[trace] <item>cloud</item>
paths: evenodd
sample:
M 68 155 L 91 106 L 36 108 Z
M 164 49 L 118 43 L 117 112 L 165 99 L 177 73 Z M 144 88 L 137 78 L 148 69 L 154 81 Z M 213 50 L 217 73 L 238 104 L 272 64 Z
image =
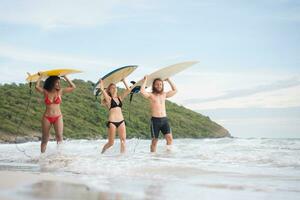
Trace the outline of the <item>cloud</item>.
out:
M 0 21 L 2 22 L 14 24 L 23 24 L 41 27 L 44 29 L 52 29 L 66 27 L 81 27 L 102 25 L 117 19 L 123 19 L 130 16 L 134 16 L 135 12 L 129 12 L 135 9 L 146 9 L 142 0 L 111 0 L 107 1 L 103 0 L 91 0 L 87 1 L 81 0 L 53 0 L 49 1 L 37 0 L 17 0 L 19 1 L 2 0 L 0 6 Z M 120 7 L 122 7 L 122 11 L 126 11 L 120 15 Z
M 261 108 L 257 107 L 251 108 L 220 108 L 214 109 L 196 110 L 200 113 L 210 117 L 210 118 L 228 129 L 233 136 L 238 137 L 296 137 L 300 138 L 300 128 L 298 125 L 300 122 L 300 106 L 293 107 L 285 107 L 277 108 L 279 107 Z
M 0 44 L 0 58 L 2 58 L 0 61 L 0 82 L 3 83 L 17 82 L 24 81 L 26 73 L 27 72 L 33 73 L 38 71 L 51 69 L 52 68 L 74 68 L 79 69 L 84 71 L 86 73 L 79 74 L 74 77 L 85 79 L 92 80 L 99 78 L 99 75 L 105 70 L 109 70 L 112 66 L 116 66 L 121 65 L 122 61 L 118 62 L 117 59 L 113 61 L 103 59 L 74 55 L 58 53 L 36 51 L 24 48 L 17 47 L 12 45 Z
M 236 98 L 245 97 L 256 94 L 267 92 L 277 91 L 277 90 L 289 88 L 300 85 L 300 79 L 299 77 L 295 77 L 289 79 L 277 81 L 270 84 L 262 85 L 257 86 L 252 88 L 237 90 L 229 90 L 225 92 L 225 94 L 219 96 L 206 98 L 199 98 L 187 99 L 183 101 L 184 103 L 191 104 L 196 104 L 206 102 L 211 102 L 215 101 L 231 99 Z
M 273 107 L 265 108 L 261 107 L 241 108 L 223 108 L 209 109 L 197 110 L 197 112 L 207 115 L 211 116 L 216 119 L 233 119 L 237 118 L 242 119 L 254 118 L 258 119 L 265 118 L 289 119 L 293 119 L 295 118 L 300 119 L 300 106 L 296 106 L 294 107 Z
M 24 75 L 28 72 L 32 73 L 43 70 L 48 70 L 54 68 L 75 68 L 84 71 L 84 73 L 74 76 L 86 80 L 96 80 L 105 74 L 118 67 L 131 64 L 140 65 L 140 63 L 133 63 L 128 59 L 120 58 L 116 56 L 112 59 L 81 56 L 76 54 L 66 54 L 49 52 L 43 51 L 39 51 L 7 44 L 3 43 L 0 43 L 0 65 L 0 83 L 4 83 L 17 82 L 24 81 Z M 137 78 L 141 78 L 149 71 L 153 68 L 150 61 L 145 61 L 141 68 L 132 76 L 128 77 L 131 80 L 137 80 Z
M 93 58 L 80 57 L 80 56 L 75 55 L 59 54 L 55 54 L 48 52 L 42 52 L 34 51 L 17 47 L 10 45 L 4 44 L 0 44 L 0 57 L 2 57 L 10 59 L 15 61 L 28 62 L 36 64 L 47 65 L 51 65 L 63 67 L 82 66 L 98 66 L 111 65 L 113 62 L 101 60 Z

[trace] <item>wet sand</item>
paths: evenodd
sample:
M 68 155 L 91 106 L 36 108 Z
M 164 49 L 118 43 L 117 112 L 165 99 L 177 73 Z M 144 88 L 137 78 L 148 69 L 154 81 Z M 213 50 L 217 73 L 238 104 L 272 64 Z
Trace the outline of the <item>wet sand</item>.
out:
M 94 190 L 90 188 L 86 185 L 79 183 L 74 179 L 47 174 L 41 173 L 15 172 L 9 171 L 0 171 L 0 200 L 15 200 L 20 199 L 24 200 L 29 199 L 76 199 L 97 200 L 120 199 L 134 199 L 128 195 L 104 191 Z

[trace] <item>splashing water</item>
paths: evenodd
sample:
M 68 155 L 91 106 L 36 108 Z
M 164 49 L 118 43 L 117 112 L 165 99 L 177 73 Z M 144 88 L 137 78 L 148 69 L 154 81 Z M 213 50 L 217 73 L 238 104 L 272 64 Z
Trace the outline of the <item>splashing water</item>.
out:
M 164 141 L 159 141 L 157 154 L 149 153 L 150 141 L 133 139 L 127 141 L 127 153 L 121 156 L 118 142 L 104 154 L 100 154 L 101 147 L 105 144 L 104 140 L 91 141 L 85 140 L 73 140 L 67 141 L 57 150 L 55 142 L 49 142 L 46 155 L 39 155 L 39 143 L 31 142 L 19 145 L 33 158 L 28 158 L 14 148 L 14 144 L 0 144 L 0 170 L 39 172 L 49 173 L 64 177 L 74 177 L 95 190 L 131 195 L 130 199 L 208 199 L 212 198 L 233 199 L 284 199 L 295 199 L 300 196 L 300 139 L 251 139 L 223 138 L 221 139 L 176 139 L 172 148 L 166 146 Z

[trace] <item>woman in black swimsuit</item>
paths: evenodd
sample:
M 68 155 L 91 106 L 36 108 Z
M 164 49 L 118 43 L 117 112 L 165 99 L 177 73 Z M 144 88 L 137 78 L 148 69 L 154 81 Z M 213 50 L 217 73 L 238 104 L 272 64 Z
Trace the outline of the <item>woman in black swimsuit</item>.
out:
M 99 81 L 99 86 L 104 96 L 104 99 L 102 103 L 109 109 L 109 116 L 107 124 L 108 132 L 108 141 L 104 146 L 102 150 L 102 154 L 103 153 L 114 144 L 115 134 L 117 130 L 120 140 L 120 152 L 123 153 L 125 152 L 126 134 L 126 127 L 124 119 L 122 112 L 122 102 L 127 95 L 131 92 L 131 88 L 128 87 L 128 85 L 124 79 L 121 81 L 125 84 L 126 89 L 122 96 L 118 96 L 117 89 L 116 85 L 112 83 L 112 84 L 109 85 L 107 89 L 104 89 L 103 79 Z

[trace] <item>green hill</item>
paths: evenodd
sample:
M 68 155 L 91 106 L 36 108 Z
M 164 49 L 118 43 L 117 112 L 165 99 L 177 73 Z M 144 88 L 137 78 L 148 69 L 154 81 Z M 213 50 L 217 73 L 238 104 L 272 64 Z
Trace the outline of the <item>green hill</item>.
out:
M 32 94 L 29 108 L 26 113 L 26 108 L 30 98 L 28 84 L 5 84 L 0 86 L 0 140 L 6 137 L 10 137 L 29 135 L 41 136 L 41 119 L 45 108 L 42 95 L 37 93 L 32 86 Z M 106 131 L 105 123 L 107 119 L 107 110 L 100 104 L 98 99 L 97 102 L 92 94 L 93 83 L 89 81 L 73 80 L 77 87 L 73 93 L 63 96 L 62 111 L 64 119 L 64 137 L 69 138 L 106 138 Z M 228 131 L 205 116 L 168 101 L 166 105 L 169 119 L 172 127 L 172 131 L 175 138 L 192 138 L 215 137 L 221 137 L 230 136 Z M 127 123 L 127 137 L 150 138 L 149 127 L 149 102 L 139 94 L 135 95 L 130 105 L 128 97 L 124 103 L 123 113 Z M 22 122 L 20 124 L 21 118 L 24 118 Z M 18 129 L 19 122 L 21 127 Z

